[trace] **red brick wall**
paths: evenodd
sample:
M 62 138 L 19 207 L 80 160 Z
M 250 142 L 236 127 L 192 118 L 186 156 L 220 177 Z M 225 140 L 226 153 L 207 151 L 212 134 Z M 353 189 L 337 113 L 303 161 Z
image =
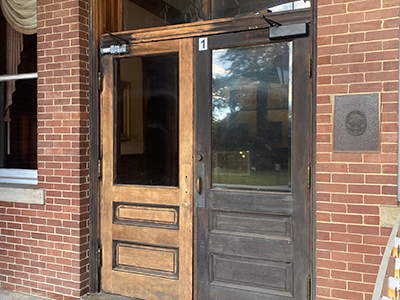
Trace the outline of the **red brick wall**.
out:
M 32 205 L 0 202 L 0 287 L 55 299 L 66 300 L 78 299 L 88 291 L 88 176 L 89 172 L 88 159 L 89 136 L 88 131 L 88 0 L 38 0 L 38 160 L 39 187 L 46 190 L 46 205 Z
M 398 106 L 399 0 L 318 0 L 318 26 L 317 107 L 316 199 L 317 219 L 316 261 L 317 265 L 317 299 L 343 299 L 366 300 L 371 298 L 381 259 L 390 230 L 380 227 L 379 204 L 396 205 L 397 189 L 397 116 Z M 356 94 L 358 93 L 379 93 L 381 97 L 381 152 L 377 154 L 355 153 L 333 153 L 333 100 L 335 94 Z
M 317 250 L 317 299 L 370 299 L 389 230 L 379 226 L 379 204 L 396 204 L 397 186 L 397 145 L 399 0 L 318 0 L 317 135 Z M 32 205 L 0 202 L 0 287 L 52 298 L 66 300 L 77 299 L 88 291 L 88 41 L 88 0 L 38 0 L 38 154 L 39 186 L 46 190 L 46 205 Z M 333 98 L 335 94 L 381 93 L 381 154 L 341 154 L 332 152 Z

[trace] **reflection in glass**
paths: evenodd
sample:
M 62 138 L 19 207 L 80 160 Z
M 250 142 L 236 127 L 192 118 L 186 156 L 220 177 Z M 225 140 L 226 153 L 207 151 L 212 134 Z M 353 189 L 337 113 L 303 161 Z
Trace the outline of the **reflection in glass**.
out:
M 179 106 L 178 81 L 179 76 L 178 71 L 178 53 L 165 55 L 124 58 L 118 61 L 117 71 L 116 105 L 116 135 L 117 139 L 116 148 L 116 183 L 123 184 L 158 185 L 163 186 L 178 186 L 178 110 Z
M 291 153 L 292 69 L 292 42 L 275 44 L 238 48 L 214 50 L 212 56 L 213 61 L 212 76 L 212 179 L 214 188 L 250 188 L 289 191 L 291 184 L 291 165 L 290 161 Z
M 203 13 L 203 0 L 124 0 L 124 30 L 131 30 L 178 24 L 190 23 L 204 20 Z
M 312 7 L 311 6 L 310 0 L 223 0 L 225 1 L 217 0 L 212 0 L 212 19 L 232 17 L 245 14 L 268 10 L 270 12 L 278 12 L 282 11 L 293 10 Z

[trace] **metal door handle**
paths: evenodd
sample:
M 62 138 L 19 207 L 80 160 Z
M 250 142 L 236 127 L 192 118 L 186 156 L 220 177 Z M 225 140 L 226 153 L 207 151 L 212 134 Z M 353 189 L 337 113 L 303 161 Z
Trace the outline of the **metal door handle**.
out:
M 198 162 L 196 164 L 196 172 L 195 176 L 196 180 L 195 186 L 196 184 L 196 190 L 195 194 L 196 202 L 196 207 L 199 208 L 204 208 L 205 206 L 205 176 L 205 166 L 203 160 L 203 155 L 199 154 L 197 158 Z
M 202 193 L 202 179 L 203 178 L 199 177 L 198 176 L 196 186 L 197 192 L 200 196 Z

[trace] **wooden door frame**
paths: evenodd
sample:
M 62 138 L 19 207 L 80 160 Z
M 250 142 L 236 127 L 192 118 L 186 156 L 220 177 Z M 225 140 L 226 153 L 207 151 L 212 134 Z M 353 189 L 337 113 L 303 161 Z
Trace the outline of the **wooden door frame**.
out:
M 101 157 L 100 148 L 100 105 L 99 101 L 100 97 L 98 76 L 100 69 L 100 56 L 99 52 L 101 41 L 105 44 L 113 42 L 111 38 L 101 37 L 104 32 L 122 31 L 122 18 L 117 17 L 122 15 L 122 0 L 117 0 L 120 4 L 110 7 L 113 1 L 89 0 L 89 106 L 89 120 L 90 124 L 89 133 L 89 186 L 90 190 L 89 195 L 89 220 L 90 224 L 89 231 L 89 293 L 96 293 L 100 291 L 100 276 L 97 258 L 97 252 L 99 245 L 99 189 L 100 177 L 98 162 Z M 168 38 L 168 34 L 174 33 L 172 38 L 179 38 L 185 36 L 197 36 L 228 32 L 235 30 L 251 30 L 259 26 L 266 27 L 265 22 L 247 17 L 233 18 L 221 20 L 208 21 L 194 24 L 176 25 L 155 29 L 140 30 L 138 35 L 132 32 L 120 34 L 128 38 L 134 43 Z M 301 12 L 277 13 L 274 17 L 277 21 L 293 23 L 301 19 L 311 23 L 312 49 L 312 93 L 311 114 L 313 118 L 312 125 L 312 146 L 310 150 L 312 159 L 311 167 L 312 171 L 312 183 L 316 183 L 315 172 L 315 150 L 316 124 L 315 120 L 316 112 L 316 77 L 317 45 L 316 41 L 317 19 L 317 0 L 311 0 L 312 10 L 307 13 Z M 311 247 L 312 289 L 312 298 L 315 298 L 316 281 L 315 262 L 316 213 L 315 202 L 315 184 L 311 185 L 311 218 L 310 222 L 312 243 Z M 103 13 L 108 10 L 112 11 L 113 18 L 108 17 Z M 246 26 L 250 23 L 253 24 L 253 28 Z M 207 4 L 211 0 L 206 0 Z

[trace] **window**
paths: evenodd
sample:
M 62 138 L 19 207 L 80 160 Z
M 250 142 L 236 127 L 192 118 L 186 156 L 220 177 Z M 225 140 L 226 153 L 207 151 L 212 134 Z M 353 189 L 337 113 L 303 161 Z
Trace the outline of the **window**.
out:
M 32 34 L 23 34 L 14 29 L 7 20 L 1 9 L 0 12 L 0 40 L 5 47 L 0 47 L 0 114 L 2 119 L 0 123 L 0 186 L 16 184 L 32 186 L 37 184 L 37 72 L 37 41 L 36 34 L 28 31 L 24 32 Z M 4 11 L 8 11 L 6 5 L 2 3 Z
M 272 13 L 293 10 L 311 8 L 311 0 L 211 0 L 207 1 L 203 0 L 154 0 L 150 1 L 146 0 L 123 0 L 124 22 L 123 26 L 124 30 L 131 30 L 155 27 L 198 22 L 205 20 L 235 17 L 247 14 L 254 14 L 260 11 Z

